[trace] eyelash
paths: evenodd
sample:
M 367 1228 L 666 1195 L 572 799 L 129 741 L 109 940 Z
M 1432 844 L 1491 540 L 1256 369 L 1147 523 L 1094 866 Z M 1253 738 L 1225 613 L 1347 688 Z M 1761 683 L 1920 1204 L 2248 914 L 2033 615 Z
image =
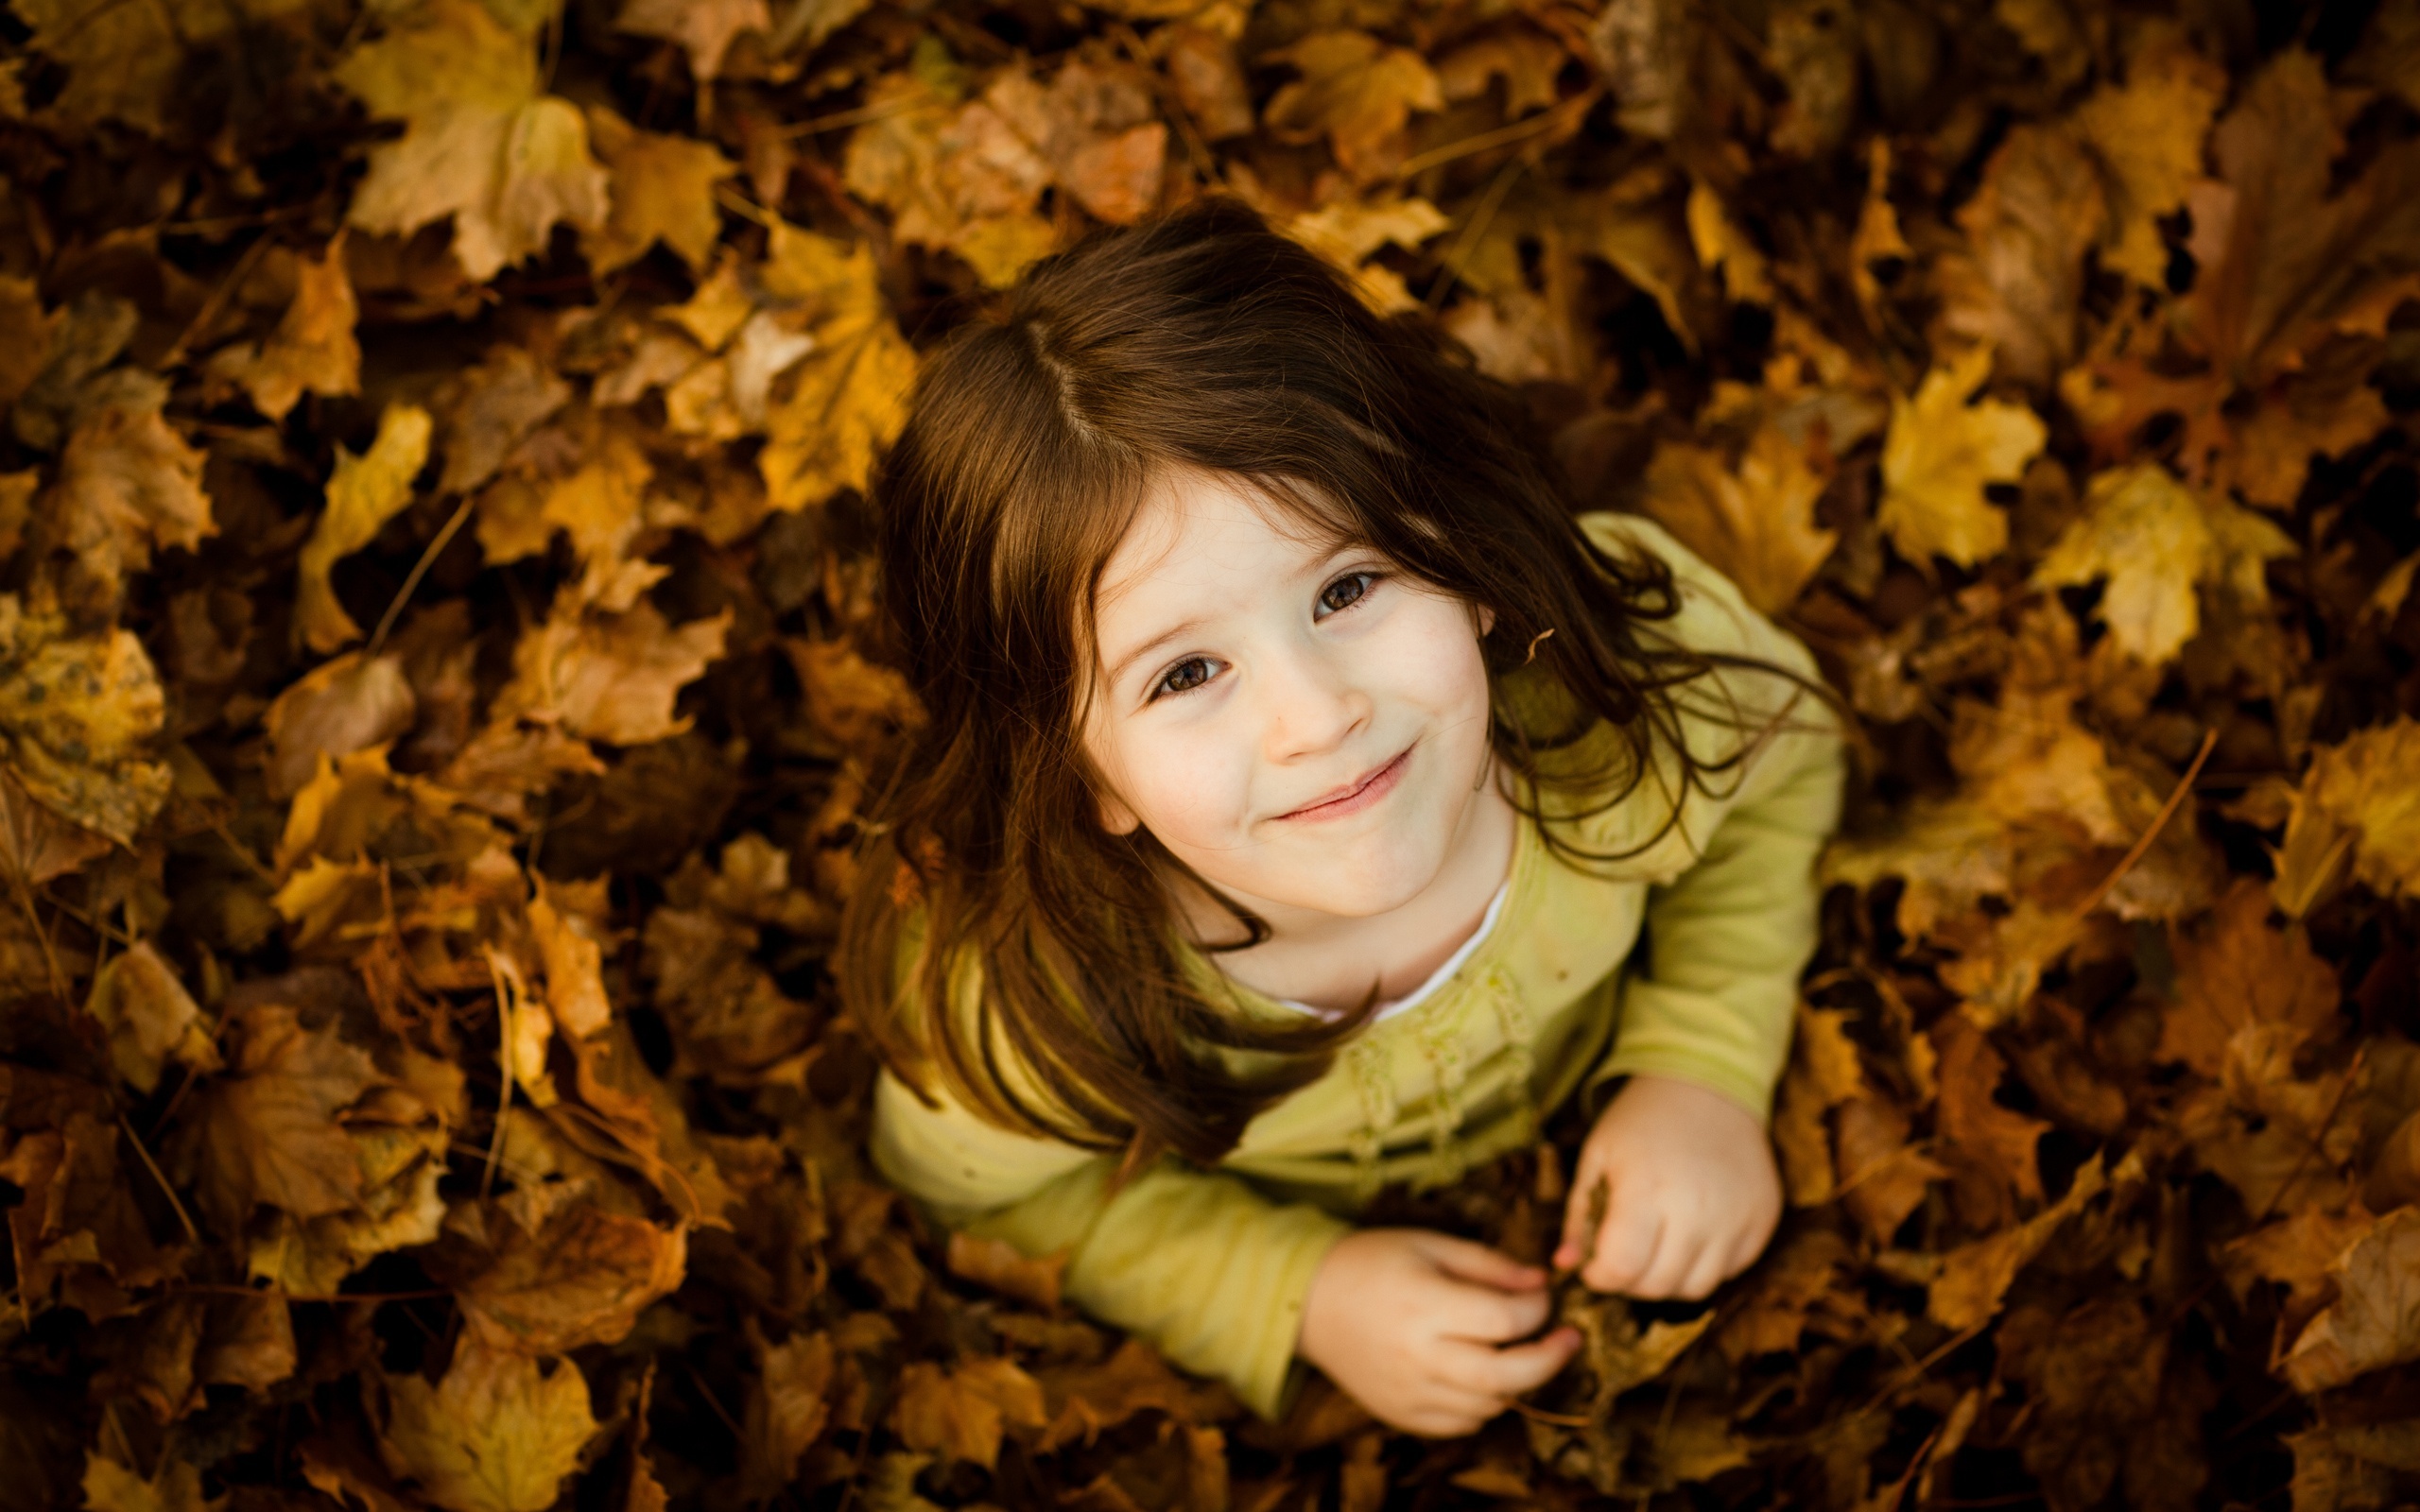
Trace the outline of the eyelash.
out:
M 1322 587 L 1316 601 L 1323 605 L 1329 593 L 1340 584 L 1356 579 L 1364 579 L 1360 593 L 1349 603 L 1327 610 L 1322 619 L 1347 612 L 1367 601 L 1368 595 L 1387 575 L 1372 570 L 1362 569 L 1341 575 Z M 1167 669 L 1154 684 L 1147 697 L 1147 702 L 1155 702 L 1165 696 L 1181 696 L 1208 681 L 1206 675 L 1201 681 L 1181 689 L 1171 689 L 1168 685 L 1178 673 L 1187 667 L 1209 662 L 1212 659 L 1197 655 L 1185 659 Z

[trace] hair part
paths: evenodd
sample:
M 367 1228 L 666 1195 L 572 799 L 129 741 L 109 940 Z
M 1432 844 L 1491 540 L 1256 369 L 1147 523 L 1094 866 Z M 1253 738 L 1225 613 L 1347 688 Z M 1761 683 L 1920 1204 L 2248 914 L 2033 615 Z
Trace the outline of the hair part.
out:
M 1408 574 L 1495 614 L 1480 648 L 1495 694 L 1491 737 L 1498 765 L 1530 794 L 1590 795 L 1593 814 L 1624 802 L 1665 762 L 1699 789 L 1739 763 L 1695 760 L 1681 736 L 1680 690 L 1723 663 L 1787 670 L 1696 653 L 1652 632 L 1680 604 L 1662 561 L 1599 551 L 1574 520 L 1523 404 L 1427 322 L 1374 315 L 1338 271 L 1233 200 L 1212 199 L 1049 257 L 926 363 L 873 489 L 886 610 L 925 716 L 880 790 L 837 957 L 843 995 L 892 1071 L 928 1098 L 932 1080 L 996 1124 L 1145 1161 L 1164 1150 L 1213 1163 L 1268 1104 L 1316 1078 L 1371 1011 L 1274 1025 L 1204 996 L 1189 977 L 1167 876 L 1190 873 L 1146 832 L 1110 833 L 1080 725 L 1097 677 L 1091 605 L 1104 569 L 1152 487 L 1174 470 L 1232 474 L 1322 536 L 1376 550 Z M 1548 846 L 1572 866 L 1615 861 L 1542 824 Z M 1267 926 L 1228 899 L 1248 942 Z

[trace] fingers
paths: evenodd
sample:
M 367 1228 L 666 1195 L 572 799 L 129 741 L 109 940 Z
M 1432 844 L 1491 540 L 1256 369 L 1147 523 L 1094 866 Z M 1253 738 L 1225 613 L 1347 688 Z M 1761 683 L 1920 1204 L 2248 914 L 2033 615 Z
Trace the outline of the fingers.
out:
M 1655 1262 L 1667 1221 L 1659 1207 L 1646 1209 L 1634 1204 L 1621 1203 L 1609 1211 L 1596 1242 L 1596 1252 L 1582 1275 L 1583 1281 L 1595 1291 L 1635 1294 Z
M 1440 1332 L 1447 1338 L 1491 1345 L 1528 1336 L 1544 1324 L 1552 1307 L 1549 1295 L 1543 1289 L 1509 1293 L 1485 1285 L 1454 1284 L 1440 1315 Z
M 1543 1268 L 1527 1264 L 1486 1246 L 1441 1234 L 1426 1234 L 1422 1248 L 1440 1270 L 1454 1278 L 1508 1292 L 1527 1292 L 1544 1287 L 1549 1278 Z
M 1536 1340 L 1481 1351 L 1473 1366 L 1474 1383 L 1507 1401 L 1540 1387 L 1562 1371 L 1582 1345 L 1578 1330 L 1564 1326 Z

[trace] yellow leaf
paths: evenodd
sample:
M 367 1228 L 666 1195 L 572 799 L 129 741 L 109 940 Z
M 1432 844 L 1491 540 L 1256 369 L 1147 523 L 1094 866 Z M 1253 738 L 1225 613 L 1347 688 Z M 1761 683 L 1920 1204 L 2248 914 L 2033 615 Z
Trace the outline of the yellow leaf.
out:
M 902 240 L 956 251 L 990 286 L 1002 287 L 1055 244 L 1055 233 L 1033 209 L 1055 174 L 1035 145 L 1011 126 L 996 99 L 1021 76 L 1004 76 L 983 97 L 956 108 L 910 75 L 890 75 L 868 91 L 867 112 L 881 113 L 853 132 L 845 154 L 844 180 L 852 191 L 893 210 L 893 233 Z
M 688 54 L 693 77 L 701 88 L 717 77 L 731 42 L 742 31 L 769 32 L 773 26 L 767 0 L 627 0 L 616 23 L 621 29 L 675 43 Z
M 1992 355 L 1988 348 L 1977 348 L 1928 373 L 1912 400 L 1895 396 L 1882 459 L 1884 493 L 1877 511 L 1878 522 L 1903 556 L 1922 567 L 1936 554 L 1969 567 L 2004 548 L 2009 528 L 2006 515 L 1984 500 L 1985 484 L 2015 481 L 2048 437 L 2043 423 L 2030 409 L 1990 399 L 1968 403 L 1990 370 Z
M 1729 298 L 1737 301 L 1771 304 L 1773 295 L 1762 253 L 1731 218 L 1720 197 L 1707 183 L 1694 180 L 1684 211 L 1691 241 L 1702 266 L 1721 273 Z
M 1769 616 L 1788 610 L 1833 550 L 1838 536 L 1815 524 L 1814 507 L 1829 481 L 1778 428 L 1768 423 L 1757 431 L 1734 471 L 1716 451 L 1671 441 L 1659 447 L 1644 478 L 1646 510 L 1737 584 L 1752 605 Z
M 547 1005 L 559 1028 L 568 1037 L 580 1038 L 606 1028 L 613 1013 L 601 975 L 601 951 L 595 910 L 578 907 L 559 911 L 554 901 L 559 895 L 568 902 L 593 892 L 599 909 L 603 901 L 602 878 L 593 890 L 574 885 L 549 884 L 542 876 L 528 909 L 529 927 L 545 971 Z
M 86 578 L 114 593 L 126 573 L 148 567 L 154 548 L 193 548 L 216 531 L 210 501 L 200 486 L 204 458 L 162 418 L 166 387 L 147 375 L 119 369 L 88 385 L 80 412 L 69 435 L 56 481 L 35 508 L 35 539 L 41 549 L 70 554 Z
M 344 259 L 345 234 L 340 231 L 317 260 L 298 259 L 296 294 L 279 324 L 265 340 L 224 349 L 212 356 L 210 372 L 242 387 L 259 412 L 273 421 L 283 421 L 304 392 L 331 396 L 359 393 L 360 351 L 354 331 L 358 306 Z
M 127 1467 L 96 1452 L 89 1452 L 82 1484 L 87 1512 L 213 1512 L 226 1501 L 205 1502 L 200 1491 L 199 1469 L 193 1462 L 172 1453 L 164 1454 L 155 1476 L 147 1480 Z
M 587 117 L 595 148 L 609 169 L 612 181 L 611 209 L 605 223 L 584 237 L 591 263 L 601 273 L 639 259 L 657 240 L 680 256 L 694 270 L 706 266 L 720 233 L 722 218 L 715 201 L 714 184 L 737 171 L 736 165 L 710 144 L 688 137 L 640 130 L 605 107 L 592 105 Z
M 1339 165 L 1357 180 L 1367 182 L 1385 175 L 1403 156 L 1403 131 L 1413 110 L 1435 112 L 1445 107 L 1440 79 L 1417 51 L 1389 45 L 1364 30 L 1317 31 L 1290 45 L 1263 54 L 1260 61 L 1287 63 L 1303 77 L 1279 88 L 1263 112 L 1264 126 L 1280 141 L 1307 142 L 1326 137 Z
M 2288 852 L 2293 851 L 2297 829 L 2328 820 L 2353 836 L 2356 876 L 2382 897 L 2420 897 L 2420 786 L 2411 774 L 2420 771 L 2420 722 L 2405 716 L 2389 725 L 2360 730 L 2339 746 L 2317 747 L 2298 796 L 2285 839 Z
M 368 452 L 357 456 L 338 447 L 335 471 L 326 488 L 326 506 L 300 557 L 295 619 L 300 638 L 314 650 L 329 653 L 364 634 L 336 597 L 328 577 L 337 560 L 371 543 L 386 524 L 411 502 L 411 483 L 426 461 L 432 425 L 428 413 L 415 404 L 392 404 L 383 412 L 375 439 Z
M 493 1349 L 468 1336 L 459 1343 L 444 1377 L 435 1386 L 414 1374 L 386 1380 L 390 1417 L 380 1447 L 391 1470 L 415 1482 L 424 1499 L 450 1512 L 543 1512 L 555 1503 L 563 1480 L 577 1469 L 582 1452 L 597 1430 L 585 1380 L 574 1363 L 558 1358 L 549 1367 L 524 1354 Z
M 515 651 L 513 679 L 498 696 L 494 713 L 559 724 L 575 734 L 617 745 L 636 745 L 667 738 L 688 728 L 690 720 L 672 716 L 679 689 L 699 677 L 722 651 L 731 610 L 672 628 L 651 604 L 642 600 L 631 611 L 614 617 L 582 617 L 578 611 L 557 616 L 525 633 Z
M 2064 531 L 2036 569 L 2032 582 L 2046 588 L 2106 580 L 2099 610 L 2116 645 L 2139 662 L 2156 665 L 2173 657 L 2201 627 L 2201 591 L 2224 587 L 2251 605 L 2267 602 L 2262 562 L 2295 552 L 2294 542 L 2268 520 L 2225 501 L 2207 498 L 2180 483 L 2156 463 L 2140 463 L 2099 474 L 2086 488 L 2085 513 Z
M 606 221 L 609 195 L 606 171 L 590 154 L 585 118 L 569 101 L 540 94 L 535 39 L 510 32 L 475 0 L 422 0 L 383 37 L 356 47 L 334 70 L 334 77 L 364 101 L 374 115 L 406 121 L 405 136 L 372 148 L 370 171 L 354 195 L 348 222 L 364 230 L 405 235 L 451 215 L 455 258 L 473 279 L 485 281 L 505 266 L 543 251 L 558 220 L 594 231 Z
M 172 781 L 166 765 L 147 758 L 164 719 L 164 695 L 153 665 L 136 637 L 122 628 L 71 640 L 58 616 L 26 612 L 15 594 L 0 594 L 0 751 L 27 793 L 54 813 L 126 845 L 167 799 Z
M 916 359 L 887 311 L 877 310 L 821 322 L 815 329 L 818 349 L 794 368 L 786 394 L 777 394 L 768 405 L 765 424 L 768 439 L 758 460 L 771 509 L 789 512 L 820 504 L 840 490 L 864 490 L 876 449 L 895 438 L 905 419 L 906 395 L 915 377 Z
M 171 1058 L 199 1071 L 216 1070 L 220 1059 L 200 1009 L 168 963 L 146 939 L 111 958 L 95 979 L 86 1010 L 107 1029 L 112 1064 L 126 1082 L 147 1095 L 156 1087 L 164 1065 Z
M 1043 1427 L 1047 1421 L 1041 1385 L 1011 1361 L 999 1355 L 968 1358 L 947 1371 L 928 1362 L 910 1363 L 902 1373 L 894 1420 L 902 1441 L 913 1450 L 942 1452 L 993 1468 L 1006 1425 Z
M 2075 120 L 2109 180 L 2110 219 L 2101 257 L 2103 264 L 2148 287 L 2164 290 L 2169 256 L 2156 223 L 2181 207 L 2191 185 L 2203 176 L 2204 142 L 2227 86 L 2226 71 L 2199 55 L 2175 31 L 2161 29 L 2136 47 L 2124 86 L 2104 84 L 2077 110 Z

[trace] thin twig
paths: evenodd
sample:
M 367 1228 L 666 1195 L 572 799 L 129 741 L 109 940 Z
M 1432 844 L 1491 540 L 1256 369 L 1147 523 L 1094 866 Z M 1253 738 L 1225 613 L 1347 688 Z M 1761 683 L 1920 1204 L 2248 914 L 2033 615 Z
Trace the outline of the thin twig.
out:
M 2150 849 L 2186 797 L 2216 745 L 2219 731 L 2214 728 L 2205 730 L 2200 748 L 2154 818 L 2129 851 L 2070 916 L 2068 928 L 2079 927 Z
M 424 550 L 391 600 L 377 625 L 364 654 L 366 661 L 376 656 L 399 614 L 435 561 L 467 520 L 474 504 L 473 497 L 466 495 Z
M 203 1243 L 198 1228 L 173 1188 L 143 1142 L 122 1113 L 117 1116 L 120 1127 L 164 1194 L 191 1242 L 198 1246 Z

